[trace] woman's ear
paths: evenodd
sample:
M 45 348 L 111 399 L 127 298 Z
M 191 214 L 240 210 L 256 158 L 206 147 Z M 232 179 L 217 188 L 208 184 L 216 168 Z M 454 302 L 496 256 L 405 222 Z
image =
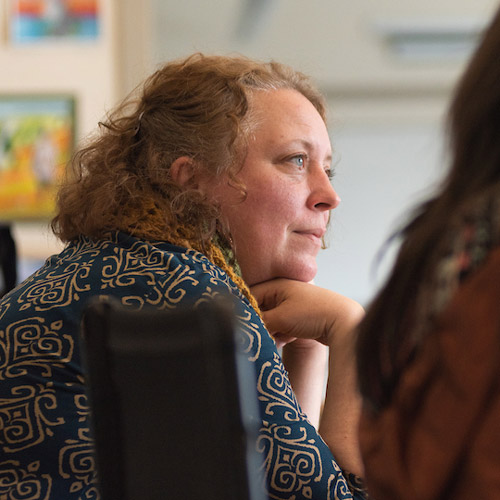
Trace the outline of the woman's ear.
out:
M 170 168 L 170 174 L 173 181 L 181 187 L 197 189 L 206 194 L 211 193 L 213 189 L 213 183 L 205 172 L 197 166 L 193 159 L 187 156 L 183 156 L 176 159 L 172 164 Z
M 170 174 L 173 181 L 180 186 L 187 186 L 188 184 L 192 185 L 195 177 L 195 172 L 194 163 L 191 157 L 183 156 L 176 159 L 172 164 L 170 168 Z

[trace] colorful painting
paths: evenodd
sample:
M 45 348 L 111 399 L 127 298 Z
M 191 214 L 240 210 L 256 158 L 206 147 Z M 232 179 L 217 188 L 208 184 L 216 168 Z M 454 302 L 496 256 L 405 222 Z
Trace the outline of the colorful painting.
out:
M 1 96 L 0 101 L 0 221 L 47 218 L 53 216 L 55 205 L 55 194 L 74 146 L 74 98 L 64 96 L 46 96 L 42 97 L 28 96 Z
M 93 40 L 97 38 L 99 31 L 99 15 L 98 0 L 10 0 L 11 6 L 10 39 L 14 42 L 21 43 L 63 39 L 86 40 Z

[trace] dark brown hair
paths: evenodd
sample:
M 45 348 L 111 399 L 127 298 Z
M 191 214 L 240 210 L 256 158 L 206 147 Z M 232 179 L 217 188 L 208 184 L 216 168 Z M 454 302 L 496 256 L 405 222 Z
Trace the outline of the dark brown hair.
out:
M 323 98 L 307 77 L 287 66 L 273 62 L 263 63 L 240 57 L 208 56 L 196 54 L 185 59 L 169 62 L 147 79 L 144 84 L 126 98 L 107 118 L 100 128 L 73 157 L 69 178 L 59 191 L 57 203 L 58 211 L 52 222 L 53 232 L 64 241 L 74 240 L 81 235 L 100 238 L 107 232 L 124 227 L 124 218 L 135 217 L 137 213 L 147 220 L 149 209 L 161 213 L 166 229 L 174 233 L 179 226 L 190 226 L 201 240 L 208 240 L 213 234 L 219 211 L 196 189 L 175 184 L 169 174 L 170 167 L 177 158 L 186 156 L 192 159 L 194 165 L 210 178 L 226 178 L 244 194 L 244 187 L 238 184 L 237 173 L 245 156 L 246 138 L 253 125 L 249 102 L 252 92 L 285 88 L 297 90 L 311 102 L 325 121 L 325 107 Z
M 411 359 L 411 352 L 407 351 L 415 319 L 415 300 L 422 285 L 433 276 L 437 258 L 442 252 L 447 228 L 455 214 L 493 187 L 498 190 L 500 179 L 500 9 L 483 35 L 479 45 L 455 91 L 448 118 L 449 143 L 452 154 L 450 171 L 436 195 L 417 209 L 409 222 L 399 233 L 402 243 L 393 269 L 386 283 L 368 309 L 366 316 L 360 327 L 357 351 L 360 389 L 366 401 L 375 409 L 380 409 L 389 403 L 402 371 Z

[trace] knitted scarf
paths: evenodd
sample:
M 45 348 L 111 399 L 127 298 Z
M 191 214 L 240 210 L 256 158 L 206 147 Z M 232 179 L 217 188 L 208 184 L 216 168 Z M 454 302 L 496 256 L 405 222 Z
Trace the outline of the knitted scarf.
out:
M 122 215 L 122 223 L 118 229 L 137 238 L 149 241 L 164 241 L 185 248 L 192 249 L 204 254 L 211 262 L 221 268 L 239 288 L 241 292 L 248 300 L 257 313 L 262 317 L 261 311 L 255 298 L 250 291 L 248 286 L 243 279 L 229 242 L 217 233 L 212 238 L 208 244 L 203 244 L 193 228 L 179 226 L 175 229 L 170 228 L 164 213 L 154 201 L 142 201 L 136 205 L 131 204 L 124 208 Z

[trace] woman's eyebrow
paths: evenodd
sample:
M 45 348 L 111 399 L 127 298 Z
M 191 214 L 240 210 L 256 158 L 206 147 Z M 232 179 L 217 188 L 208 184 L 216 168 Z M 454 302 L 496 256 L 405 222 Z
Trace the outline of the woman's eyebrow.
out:
M 289 141 L 289 146 L 292 147 L 296 145 L 299 145 L 303 147 L 309 151 L 314 151 L 318 148 L 317 144 L 306 139 L 297 139 Z M 324 160 L 328 162 L 332 162 L 333 158 L 333 152 L 329 152 L 329 154 L 325 156 Z

